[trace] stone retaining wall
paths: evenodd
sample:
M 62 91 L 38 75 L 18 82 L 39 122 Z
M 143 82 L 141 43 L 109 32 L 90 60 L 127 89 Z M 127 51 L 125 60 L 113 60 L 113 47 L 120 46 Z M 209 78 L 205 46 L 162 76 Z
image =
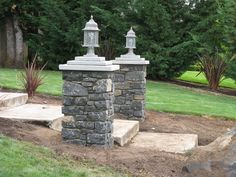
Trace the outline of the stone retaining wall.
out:
M 107 148 L 112 147 L 114 141 L 112 135 L 113 126 L 112 125 L 114 112 L 113 103 L 114 99 L 113 82 L 113 72 L 99 72 L 95 71 L 91 72 L 87 71 L 63 71 L 63 78 L 64 82 L 63 89 L 63 104 L 62 113 L 67 117 L 67 121 L 63 121 L 62 135 L 63 139 L 67 142 L 89 146 L 91 145 L 100 146 Z
M 144 121 L 145 116 L 145 112 L 144 110 L 145 106 L 145 102 L 146 80 L 146 65 L 134 65 L 120 64 L 120 70 L 115 71 L 114 83 L 115 87 L 115 96 L 114 107 L 115 113 L 119 113 L 122 114 L 127 117 L 127 119 Z

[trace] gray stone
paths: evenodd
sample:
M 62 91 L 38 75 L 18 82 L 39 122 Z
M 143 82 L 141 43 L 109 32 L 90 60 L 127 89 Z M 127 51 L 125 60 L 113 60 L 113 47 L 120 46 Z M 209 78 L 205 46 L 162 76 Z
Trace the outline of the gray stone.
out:
M 87 97 L 76 97 L 74 100 L 75 105 L 82 106 L 86 105 L 87 103 Z
M 145 73 L 142 71 L 134 71 L 126 73 L 125 79 L 128 81 L 143 81 L 145 78 Z
M 93 86 L 93 83 L 91 82 L 82 82 L 82 84 L 81 82 L 82 86 L 89 87 L 89 86 Z
M 62 107 L 62 113 L 66 115 L 82 115 L 84 112 L 84 107 L 82 106 L 66 106 Z
M 62 73 L 63 77 L 63 80 L 70 81 L 77 81 L 81 80 L 83 76 L 82 72 L 70 71 L 63 71 L 63 75 Z
M 133 115 L 136 117 L 144 117 L 144 110 L 139 110 L 141 111 L 134 111 Z
M 116 82 L 115 84 L 114 82 L 115 88 L 116 89 L 129 89 L 130 87 L 129 83 L 127 82 Z
M 146 83 L 140 82 L 137 83 L 133 82 L 131 83 L 130 84 L 130 88 L 133 89 L 145 89 L 146 85 Z
M 88 112 L 88 119 L 89 119 L 93 121 L 105 121 L 109 119 L 110 117 L 108 115 L 108 111 L 103 111 L 99 112 Z
M 136 111 L 137 110 L 143 110 L 144 109 L 144 105 L 143 101 L 137 102 L 138 101 L 133 101 L 131 105 L 132 105 L 132 109 Z
M 93 71 L 92 76 L 99 79 L 112 79 L 113 75 L 113 73 L 109 72 L 94 72 Z
M 77 128 L 83 128 L 90 129 L 94 129 L 95 127 L 95 123 L 90 121 L 77 121 L 75 124 Z
M 100 94 L 89 94 L 89 100 L 92 101 L 107 100 L 111 100 L 113 96 L 113 94 L 111 93 L 102 93 Z
M 77 121 L 83 120 L 81 121 L 87 120 L 87 115 L 75 115 L 74 119 Z
M 94 103 L 98 111 L 99 110 L 107 110 L 111 108 L 112 106 L 112 102 L 109 100 L 106 100 L 102 101 L 95 101 Z
M 70 105 L 83 106 L 87 103 L 87 97 L 72 97 L 64 96 L 63 99 L 63 105 L 70 106 Z
M 95 131 L 98 133 L 112 133 L 112 122 L 108 121 L 106 122 L 96 122 L 95 125 Z
M 133 112 L 135 112 L 131 109 L 125 108 L 127 109 L 122 109 L 121 108 L 120 113 L 129 117 L 133 117 Z
M 125 104 L 125 102 L 126 98 L 124 97 L 115 97 L 115 99 L 114 104 L 118 104 L 121 105 Z
M 66 139 L 80 139 L 82 135 L 81 136 L 81 131 L 77 130 L 79 129 L 74 129 L 62 128 L 62 129 L 61 133 L 63 138 Z
M 85 110 L 84 111 L 88 112 L 92 112 L 97 111 L 97 109 L 94 105 L 90 106 L 86 105 L 88 106 L 85 106 Z
M 110 79 L 103 79 L 99 80 L 96 82 L 94 87 L 93 88 L 96 93 L 111 92 L 112 90 L 112 80 Z
M 80 145 L 84 145 L 85 147 L 86 143 L 86 139 L 84 140 L 76 139 L 72 139 L 74 140 L 65 140 L 66 143 L 68 143 Z
M 113 105 L 114 107 L 114 112 L 117 113 L 120 111 L 120 105 L 115 104 Z
M 68 96 L 84 96 L 88 95 L 88 92 L 86 88 L 81 85 L 76 83 L 70 82 L 65 81 L 63 87 L 63 95 Z
M 87 137 L 87 143 L 92 144 L 105 144 L 106 142 L 106 134 L 97 134 L 93 133 L 95 134 L 88 134 Z
M 94 82 L 98 80 L 95 78 L 87 77 L 82 79 L 84 80 L 82 81 L 87 82 Z
M 88 100 L 87 105 L 92 106 L 94 105 L 94 101 L 89 101 Z
M 124 82 L 125 81 L 125 77 L 124 74 L 115 74 L 114 77 L 114 82 Z

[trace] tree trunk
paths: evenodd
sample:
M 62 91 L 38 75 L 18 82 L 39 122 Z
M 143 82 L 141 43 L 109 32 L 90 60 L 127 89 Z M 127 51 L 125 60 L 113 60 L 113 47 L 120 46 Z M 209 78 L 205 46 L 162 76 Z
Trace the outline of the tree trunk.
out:
M 21 67 L 23 67 L 24 51 L 24 49 L 23 34 L 19 26 L 18 20 L 14 15 L 13 19 L 13 23 L 15 34 L 15 61 L 14 66 L 18 68 Z
M 23 51 L 28 48 L 24 46 L 23 38 L 23 34 L 19 26 L 18 18 L 14 17 L 6 17 L 4 21 L 1 23 L 0 28 L 0 67 L 18 68 L 22 68 L 23 67 L 24 59 L 24 53 L 28 53 Z
M 1 21 L 0 28 L 0 67 L 4 67 L 4 61 L 6 58 L 7 57 L 6 52 L 7 48 L 6 50 L 6 35 L 5 24 L 4 26 L 5 22 L 4 20 L 2 23 Z
M 14 67 L 14 62 L 16 54 L 16 51 L 15 36 L 13 24 L 13 21 L 11 17 L 7 17 L 6 19 L 6 23 L 5 27 L 6 29 L 6 33 L 7 47 L 6 45 L 7 49 L 7 56 L 5 62 L 5 66 L 10 67 Z

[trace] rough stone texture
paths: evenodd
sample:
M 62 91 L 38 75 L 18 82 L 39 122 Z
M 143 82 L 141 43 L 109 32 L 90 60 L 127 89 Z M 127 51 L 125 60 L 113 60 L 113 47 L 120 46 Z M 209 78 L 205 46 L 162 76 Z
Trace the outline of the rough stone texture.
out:
M 145 76 L 146 78 L 146 65 L 131 65 L 121 64 L 120 66 L 120 70 L 115 71 L 114 81 L 115 89 L 114 95 L 115 95 L 114 105 L 114 109 L 115 113 L 119 113 L 124 115 L 124 116 L 128 118 L 126 119 L 143 121 L 145 117 L 144 113 L 145 103 L 145 97 L 146 81 Z
M 100 72 L 78 71 L 63 71 L 64 86 L 63 87 L 63 106 L 62 111 L 66 116 L 70 116 L 70 121 L 62 121 L 62 137 L 66 142 L 88 146 L 101 146 L 107 148 L 112 147 L 114 142 L 112 135 L 113 127 L 112 125 L 114 112 L 113 103 L 114 99 L 113 84 L 113 72 Z

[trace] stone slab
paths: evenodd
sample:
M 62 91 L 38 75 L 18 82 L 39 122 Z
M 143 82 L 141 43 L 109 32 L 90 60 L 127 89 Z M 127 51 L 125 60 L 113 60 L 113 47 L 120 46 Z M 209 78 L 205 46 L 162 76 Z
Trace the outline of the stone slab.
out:
M 26 103 L 28 99 L 28 95 L 24 93 L 16 93 L 4 92 L 0 92 L 0 110 L 2 110 L 9 107 L 14 107 L 25 104 Z
M 135 121 L 125 120 L 114 119 L 113 128 L 113 135 L 114 141 L 120 145 L 120 146 L 124 146 L 126 144 L 133 138 L 134 138 L 139 131 L 139 121 Z
M 130 144 L 131 147 L 142 148 L 153 150 L 157 150 L 161 151 L 174 153 L 178 153 L 182 154 L 187 152 L 198 146 L 198 136 L 194 134 L 182 134 L 162 133 L 157 133 L 143 132 L 139 132 L 137 136 L 134 138 Z
M 0 111 L 0 117 L 3 118 L 10 119 L 14 119 L 24 121 L 37 121 L 48 122 L 48 123 L 50 127 L 53 126 L 54 122 L 57 124 L 58 124 L 58 119 L 62 119 L 64 116 L 61 112 L 61 106 L 34 104 L 26 104 L 24 105 L 12 108 L 10 108 L 6 110 Z
M 119 65 L 107 65 L 103 66 L 95 65 L 73 65 L 65 64 L 61 64 L 60 66 L 59 64 L 59 69 L 62 70 L 68 70 L 83 71 L 112 71 L 119 70 L 120 66 L 119 68 Z
M 149 61 L 145 60 L 146 61 L 139 60 L 141 61 L 135 60 L 131 61 L 133 60 L 127 61 L 129 60 L 124 61 L 120 60 L 112 60 L 112 63 L 115 64 L 121 64 L 136 65 L 148 65 L 149 63 Z

